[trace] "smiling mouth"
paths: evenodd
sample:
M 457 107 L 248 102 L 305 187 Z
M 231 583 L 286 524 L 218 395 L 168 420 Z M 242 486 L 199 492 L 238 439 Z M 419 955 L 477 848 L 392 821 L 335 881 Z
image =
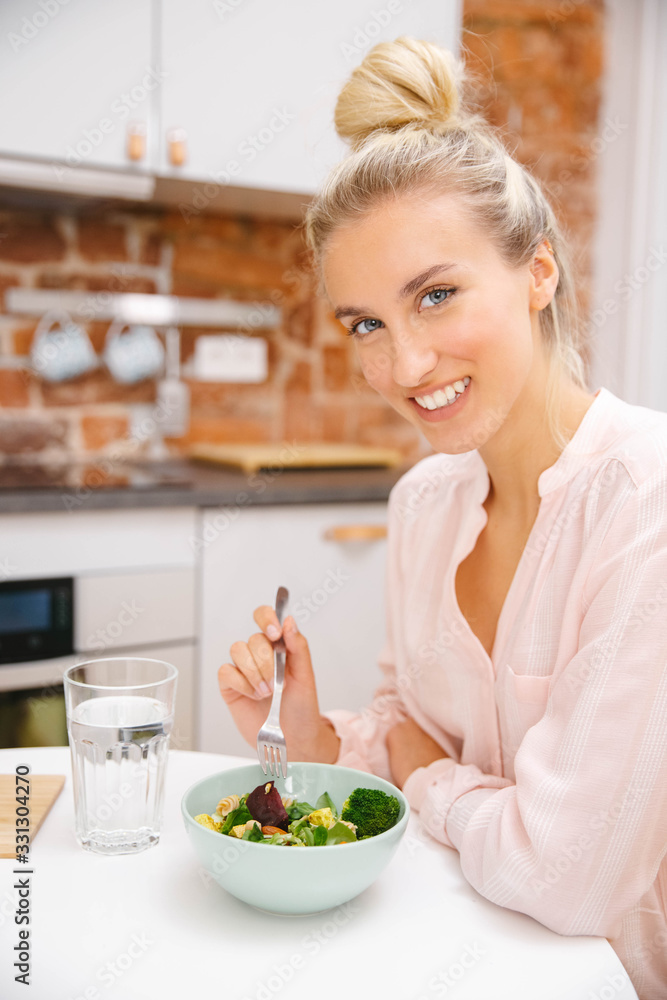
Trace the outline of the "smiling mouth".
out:
M 463 380 L 458 380 L 452 384 L 448 385 L 432 394 L 412 397 L 417 404 L 423 409 L 432 411 L 445 408 L 455 402 L 464 392 L 470 382 L 470 377 L 466 376 Z

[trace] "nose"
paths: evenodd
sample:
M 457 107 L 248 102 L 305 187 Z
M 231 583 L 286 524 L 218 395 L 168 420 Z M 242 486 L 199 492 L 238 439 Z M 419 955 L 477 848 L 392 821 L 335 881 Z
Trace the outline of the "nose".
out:
M 423 329 L 414 331 L 407 329 L 401 329 L 397 334 L 392 344 L 393 357 L 392 368 L 393 379 L 396 384 L 409 388 L 417 387 L 436 367 L 438 362 L 438 355 L 434 347 L 426 338 L 426 333 Z

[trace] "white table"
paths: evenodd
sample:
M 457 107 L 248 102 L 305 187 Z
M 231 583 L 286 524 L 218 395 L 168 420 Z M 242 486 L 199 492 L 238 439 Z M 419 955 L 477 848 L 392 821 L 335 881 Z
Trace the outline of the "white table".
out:
M 414 816 L 400 849 L 378 881 L 348 905 L 309 917 L 274 917 L 245 905 L 202 876 L 182 823 L 180 801 L 184 790 L 197 779 L 241 762 L 237 757 L 170 751 L 163 832 L 159 846 L 134 856 L 103 857 L 81 850 L 74 839 L 69 749 L 0 750 L 0 773 L 13 773 L 17 764 L 28 763 L 34 773 L 66 773 L 66 785 L 36 837 L 31 850 L 31 987 L 14 983 L 14 945 L 18 943 L 14 860 L 0 860 L 0 997 L 4 1000 L 186 1000 L 343 1000 L 430 1000 L 447 995 L 460 1000 L 574 1000 L 613 996 L 614 1000 L 636 1000 L 636 994 L 613 950 L 603 938 L 561 938 L 526 916 L 493 905 L 476 893 L 463 878 L 456 853 L 427 838 Z

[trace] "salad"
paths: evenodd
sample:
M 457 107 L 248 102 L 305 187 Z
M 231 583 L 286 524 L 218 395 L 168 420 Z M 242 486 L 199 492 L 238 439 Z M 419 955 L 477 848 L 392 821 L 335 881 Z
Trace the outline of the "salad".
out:
M 307 802 L 281 797 L 272 780 L 241 796 L 235 795 L 226 796 L 218 804 L 214 814 L 199 814 L 193 818 L 201 825 L 218 833 L 247 841 L 284 846 L 328 846 L 359 841 L 378 835 L 393 827 L 398 820 L 400 805 L 396 797 L 377 789 L 357 788 L 350 795 L 339 812 L 328 793 L 324 792 L 313 806 Z

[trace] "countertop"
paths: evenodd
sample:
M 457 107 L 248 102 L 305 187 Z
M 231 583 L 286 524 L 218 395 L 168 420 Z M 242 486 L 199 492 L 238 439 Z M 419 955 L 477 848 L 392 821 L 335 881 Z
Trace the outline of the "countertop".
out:
M 21 763 L 35 774 L 65 774 L 66 784 L 31 845 L 29 866 L 7 859 L 0 863 L 0 894 L 6 925 L 0 938 L 0 962 L 3 1000 L 60 1000 L 86 997 L 97 1000 L 145 1000 L 159 998 L 220 996 L 232 1000 L 338 1000 L 345 996 L 401 1000 L 455 995 L 455 999 L 536 1000 L 638 999 L 617 956 L 604 938 L 559 935 L 527 916 L 495 905 L 477 894 L 462 876 L 458 854 L 431 839 L 414 814 L 397 852 L 375 882 L 356 898 L 329 911 L 303 916 L 279 916 L 255 909 L 225 892 L 201 866 L 187 836 L 180 810 L 182 795 L 193 782 L 249 760 L 202 753 L 170 751 L 166 775 L 164 821 L 159 844 L 141 854 L 106 857 L 79 849 L 74 837 L 70 755 L 67 747 L 0 751 L 0 771 L 12 775 Z M 30 966 L 29 991 L 15 981 L 20 941 L 12 913 L 19 908 L 19 891 L 25 899 L 20 912 L 30 910 L 27 962 Z M 241 856 L 223 847 L 216 857 L 225 870 Z
M 57 485 L 45 487 L 0 489 L 0 513 L 18 513 L 68 511 L 78 509 L 85 497 L 85 509 L 131 509 L 157 507 L 211 507 L 238 505 L 382 501 L 386 500 L 391 488 L 409 466 L 391 469 L 379 468 L 323 469 L 279 469 L 265 470 L 249 475 L 231 468 L 220 467 L 203 462 L 174 459 L 164 462 L 134 467 L 141 472 L 161 475 L 172 481 L 156 484 L 150 482 L 152 475 L 143 475 L 144 482 L 139 485 L 109 487 L 98 486 Z

